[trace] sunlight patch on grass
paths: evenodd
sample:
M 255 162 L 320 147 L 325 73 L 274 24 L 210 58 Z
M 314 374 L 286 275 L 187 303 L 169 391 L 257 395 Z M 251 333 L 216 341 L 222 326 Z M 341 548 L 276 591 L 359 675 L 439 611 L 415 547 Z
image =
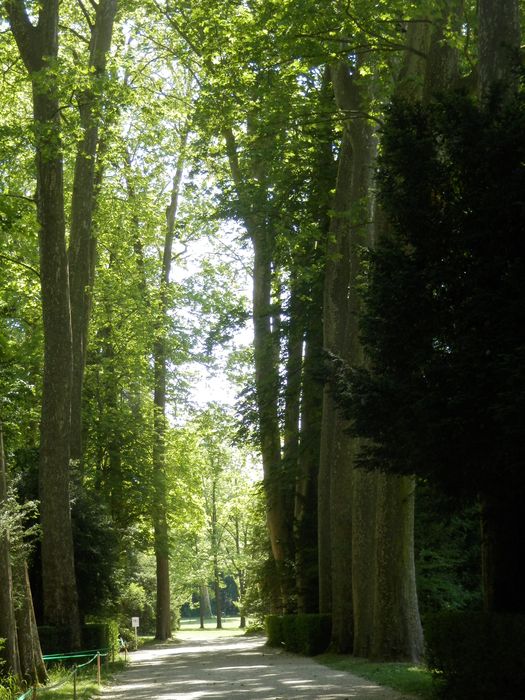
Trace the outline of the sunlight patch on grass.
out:
M 316 657 L 316 661 L 331 668 L 349 672 L 376 683 L 422 699 L 427 700 L 433 697 L 433 685 L 430 671 L 424 667 L 406 663 L 374 662 L 364 659 L 332 654 L 324 654 Z
M 236 617 L 228 617 L 222 619 L 222 629 L 216 629 L 216 618 L 206 618 L 204 622 L 204 629 L 200 629 L 200 619 L 181 619 L 180 630 L 174 633 L 175 638 L 180 635 L 186 638 L 189 636 L 195 637 L 196 639 L 221 637 L 225 636 L 232 637 L 245 635 L 246 630 L 239 628 L 240 618 Z

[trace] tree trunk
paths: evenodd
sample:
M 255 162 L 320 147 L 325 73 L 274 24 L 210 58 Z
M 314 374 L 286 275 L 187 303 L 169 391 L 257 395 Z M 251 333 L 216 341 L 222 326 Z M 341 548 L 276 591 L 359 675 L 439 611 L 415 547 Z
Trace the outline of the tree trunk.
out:
M 482 576 L 485 611 L 520 613 L 525 612 L 524 596 L 519 582 L 523 576 L 523 558 L 519 554 L 522 548 L 525 527 L 523 523 L 523 498 L 522 487 L 508 483 L 503 483 L 491 492 L 480 494 L 481 510 Z M 511 98 L 518 92 L 520 73 L 520 47 L 521 41 L 520 10 L 518 0 L 478 0 L 479 59 L 478 84 L 479 97 L 484 100 L 490 96 L 492 89 L 500 90 L 503 97 Z
M 319 611 L 319 586 L 318 521 L 317 512 L 321 422 L 322 384 L 320 380 L 322 341 L 321 309 L 316 306 L 307 313 L 304 360 L 299 461 L 295 503 L 296 573 L 297 602 L 298 612 L 314 613 Z
M 82 460 L 82 389 L 86 358 L 92 291 L 94 280 L 96 256 L 96 241 L 93 235 L 93 215 L 96 204 L 96 193 L 95 180 L 97 148 L 99 143 L 99 125 L 100 119 L 97 115 L 97 107 L 100 97 L 93 89 L 86 89 L 78 97 L 82 136 L 77 146 L 71 205 L 71 220 L 69 250 L 69 274 L 71 309 L 73 359 L 71 415 L 71 459 L 80 465 Z M 117 0 L 100 0 L 97 6 L 95 21 L 91 29 L 89 68 L 92 72 L 92 80 L 100 82 L 105 72 L 106 60 L 111 44 L 113 25 L 117 7 Z
M 200 606 L 201 628 L 204 628 L 204 619 L 212 617 L 212 612 L 210 600 L 209 590 L 207 584 L 201 584 L 200 589 Z
M 274 240 L 264 216 L 253 207 L 245 191 L 245 180 L 239 164 L 235 138 L 231 130 L 225 130 L 226 149 L 232 175 L 238 198 L 239 215 L 243 220 L 253 245 L 254 254 L 253 275 L 253 294 L 254 354 L 256 397 L 259 421 L 259 430 L 267 508 L 267 521 L 272 553 L 275 561 L 279 587 L 281 591 L 282 607 L 293 597 L 291 569 L 293 549 L 293 529 L 290 525 L 293 517 L 293 511 L 288 511 L 286 507 L 289 499 L 285 498 L 291 477 L 283 470 L 278 412 L 279 390 L 279 329 L 272 324 L 274 313 L 272 294 Z M 248 180 L 257 182 L 264 197 L 266 192 L 262 163 L 253 162 Z
M 33 605 L 31 590 L 26 560 L 20 559 L 15 566 L 18 606 L 16 610 L 16 617 L 21 669 L 21 676 L 30 684 L 44 683 L 47 677 L 47 672 L 43 659 Z
M 359 248 L 365 244 L 368 228 L 368 215 L 366 204 L 370 179 L 372 132 L 370 125 L 363 119 L 355 119 L 345 123 L 340 151 L 334 208 L 330 230 L 332 243 L 327 252 L 327 266 L 325 286 L 324 328 L 326 350 L 356 366 L 362 363 L 362 353 L 358 338 L 359 297 L 357 291 L 357 278 L 360 271 Z M 344 653 L 352 650 L 353 640 L 352 550 L 353 516 L 352 512 L 353 468 L 357 445 L 346 433 L 346 422 L 333 402 L 332 394 L 328 389 L 325 393 L 323 428 L 330 430 L 326 423 L 331 422 L 331 437 L 322 441 L 321 463 L 328 462 L 330 471 L 330 520 L 322 526 L 329 526 L 331 543 L 332 645 L 338 651 Z M 332 81 L 338 106 L 345 110 L 362 110 L 361 88 L 344 64 L 340 64 L 332 69 Z
M 37 209 L 39 225 L 40 269 L 44 336 L 44 358 L 39 479 L 40 483 L 44 617 L 47 623 L 70 628 L 73 647 L 80 645 L 80 627 L 75 577 L 70 508 L 69 484 L 72 360 L 72 342 L 68 268 L 65 234 L 63 164 L 60 134 L 60 108 L 57 82 L 50 70 L 43 81 L 41 73 L 50 65 L 53 69 L 58 53 L 58 0 L 46 0 L 41 3 L 36 28 L 29 20 L 23 0 L 12 0 L 6 3 L 10 24 L 22 58 L 32 81 L 36 155 L 37 189 Z
M 160 316 L 156 330 L 157 336 L 154 345 L 153 359 L 154 367 L 154 437 L 153 454 L 154 482 L 155 489 L 154 520 L 155 554 L 157 566 L 157 598 L 156 621 L 156 639 L 163 640 L 171 638 L 171 622 L 169 568 L 169 528 L 167 517 L 168 484 L 166 470 L 166 400 L 167 378 L 167 347 L 166 326 L 168 322 L 169 302 L 168 296 L 172 259 L 172 254 L 179 195 L 183 172 L 186 142 L 188 133 L 187 129 L 181 140 L 179 157 L 172 187 L 171 200 L 166 212 L 166 232 L 163 255 L 160 288 Z
M 212 507 L 211 530 L 211 538 L 213 561 L 214 588 L 216 607 L 216 629 L 222 629 L 222 607 L 219 562 L 218 558 L 219 542 L 218 530 L 217 509 L 217 476 L 214 476 L 212 484 Z
M 5 639 L 6 645 L 2 655 L 7 663 L 7 671 L 19 678 L 21 669 L 20 665 L 19 648 L 15 615 L 13 589 L 13 581 L 11 563 L 10 538 L 7 523 L 5 531 L 0 530 L 0 638 Z M 0 422 L 0 510 L 4 510 L 7 499 L 7 482 L 3 440 L 3 428 Z
M 479 54 L 478 77 L 478 89 L 481 97 L 486 98 L 493 88 L 499 87 L 505 94 L 514 95 L 518 88 L 520 76 L 520 54 L 521 34 L 519 0 L 478 0 L 478 50 Z
M 380 474 L 377 478 L 377 491 L 376 560 L 377 574 L 375 590 L 373 635 L 369 656 L 377 659 L 397 661 L 404 660 L 416 662 L 420 660 L 423 654 L 423 634 L 419 614 L 415 574 L 413 525 L 414 517 L 414 500 L 415 478 Z

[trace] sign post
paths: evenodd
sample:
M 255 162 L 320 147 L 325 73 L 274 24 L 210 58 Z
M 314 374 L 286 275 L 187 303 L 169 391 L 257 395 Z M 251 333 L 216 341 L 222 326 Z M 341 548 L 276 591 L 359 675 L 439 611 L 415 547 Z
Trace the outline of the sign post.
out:
M 134 629 L 135 633 L 136 645 L 138 649 L 138 633 L 139 621 L 139 617 L 132 617 L 132 626 Z

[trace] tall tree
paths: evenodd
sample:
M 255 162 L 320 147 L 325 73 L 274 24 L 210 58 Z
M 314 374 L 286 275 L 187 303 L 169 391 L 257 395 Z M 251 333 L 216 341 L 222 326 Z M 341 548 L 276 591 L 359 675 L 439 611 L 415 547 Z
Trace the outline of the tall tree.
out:
M 180 148 L 172 187 L 170 203 L 166 211 L 166 228 L 160 281 L 158 319 L 156 338 L 153 350 L 154 376 L 154 431 L 153 460 L 155 495 L 153 519 L 154 525 L 157 580 L 156 638 L 160 640 L 168 639 L 171 635 L 170 589 L 169 580 L 169 534 L 167 508 L 168 485 L 166 471 L 166 400 L 168 363 L 167 330 L 169 307 L 169 296 L 168 292 L 171 282 L 170 278 L 178 203 L 183 173 L 188 127 L 184 125 L 180 140 Z
M 114 21 L 117 10 L 118 0 L 100 0 L 94 5 L 95 11 L 94 19 L 87 17 L 90 34 L 87 68 L 90 82 L 77 97 L 81 129 L 81 137 L 77 145 L 71 204 L 71 215 L 68 257 L 72 334 L 73 365 L 71 407 L 71 459 L 81 464 L 82 458 L 82 391 L 87 349 L 89 325 L 96 259 L 96 239 L 93 229 L 93 218 L 98 190 L 96 180 L 97 154 L 102 112 L 101 97 L 105 88 L 105 73 L 107 58 L 111 45 Z M 98 162 L 99 178 L 101 166 Z
M 44 328 L 44 371 L 41 426 L 40 465 L 40 485 L 42 536 L 42 565 L 45 619 L 48 623 L 70 627 L 74 646 L 80 645 L 80 629 L 75 578 L 69 491 L 72 365 L 72 339 L 64 208 L 64 187 L 58 78 L 57 74 L 59 7 L 58 0 L 44 0 L 39 7 L 37 25 L 31 23 L 24 0 L 6 0 L 5 5 L 14 37 L 31 81 L 33 100 L 34 132 L 36 155 L 37 193 L 40 251 L 40 271 Z

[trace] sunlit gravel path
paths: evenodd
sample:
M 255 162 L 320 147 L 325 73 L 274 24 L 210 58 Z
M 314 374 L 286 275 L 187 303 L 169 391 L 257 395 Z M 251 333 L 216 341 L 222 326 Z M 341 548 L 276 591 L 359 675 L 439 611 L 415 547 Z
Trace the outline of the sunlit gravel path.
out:
M 118 676 L 114 684 L 101 692 L 103 700 L 198 700 L 204 698 L 212 700 L 280 700 L 288 699 L 303 700 L 321 699 L 332 700 L 359 698 L 366 700 L 402 700 L 407 697 L 389 689 L 380 687 L 350 674 L 329 669 L 310 659 L 267 648 L 262 637 L 222 637 L 198 639 L 195 634 L 187 635 L 181 634 L 176 642 L 154 645 L 131 654 L 131 666 Z

